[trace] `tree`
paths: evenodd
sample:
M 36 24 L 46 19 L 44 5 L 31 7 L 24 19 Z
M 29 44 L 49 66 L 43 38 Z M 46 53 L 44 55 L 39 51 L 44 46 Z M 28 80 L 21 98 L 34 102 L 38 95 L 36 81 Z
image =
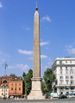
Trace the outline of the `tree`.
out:
M 33 76 L 33 71 L 31 69 L 27 72 L 29 73 L 25 73 L 25 71 L 22 76 L 23 77 L 23 81 L 24 85 L 23 84 L 24 88 L 23 91 L 24 89 L 24 93 L 26 96 L 30 93 L 31 89 L 31 79 Z
M 44 90 L 44 94 L 50 94 L 48 93 L 52 92 L 52 85 L 55 80 L 55 76 L 52 70 L 53 69 L 48 68 L 47 69 L 44 73 L 43 80 L 44 78 L 44 86 L 46 86 L 42 89 L 44 89 L 43 92 Z
M 30 93 L 31 89 L 31 79 L 33 76 L 33 71 L 30 69 L 26 75 L 26 94 L 28 95 Z
M 47 87 L 44 80 L 42 80 L 42 90 L 43 94 L 46 94 L 48 92 Z
M 22 76 L 23 82 L 23 94 L 25 94 L 25 85 L 26 77 L 26 73 L 24 71 Z

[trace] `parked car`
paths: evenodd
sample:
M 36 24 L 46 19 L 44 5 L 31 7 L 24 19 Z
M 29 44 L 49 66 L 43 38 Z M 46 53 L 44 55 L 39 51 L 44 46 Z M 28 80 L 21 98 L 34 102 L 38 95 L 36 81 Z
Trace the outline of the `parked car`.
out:
M 59 97 L 58 93 L 51 93 L 50 96 L 54 98 L 58 98 Z
M 62 94 L 60 94 L 59 97 L 59 99 L 66 99 L 68 97 L 66 95 Z
M 75 97 L 75 93 L 69 93 L 68 96 L 69 98 L 74 97 Z

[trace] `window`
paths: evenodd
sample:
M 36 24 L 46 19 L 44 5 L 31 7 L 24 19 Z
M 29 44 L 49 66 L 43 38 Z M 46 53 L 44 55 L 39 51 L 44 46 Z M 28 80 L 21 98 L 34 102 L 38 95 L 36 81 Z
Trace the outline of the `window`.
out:
M 73 76 L 70 76 L 71 79 L 73 79 Z
M 22 88 L 19 88 L 19 92 L 21 89 Z
M 69 92 L 66 92 L 66 95 L 69 95 Z
M 70 88 L 66 87 L 64 88 L 67 90 Z
M 13 88 L 10 89 L 13 90 Z
M 70 83 L 68 82 L 70 81 L 66 80 L 66 84 Z
M 60 89 L 63 90 L 65 88 L 61 87 Z
M 74 90 L 74 87 L 69 88 L 72 90 Z
M 17 88 L 14 89 L 17 90 Z
M 62 70 L 64 69 L 60 68 L 60 74 L 62 74 Z
M 55 82 L 55 85 L 59 84 L 58 83 L 57 79 Z
M 66 74 L 68 74 L 68 68 L 66 66 Z
M 71 80 L 70 84 L 73 84 L 73 80 Z
M 63 79 L 63 76 L 60 76 L 60 79 Z
M 73 74 L 73 69 L 71 67 L 70 72 L 70 74 Z
M 66 79 L 69 79 L 68 75 L 67 77 L 66 75 Z

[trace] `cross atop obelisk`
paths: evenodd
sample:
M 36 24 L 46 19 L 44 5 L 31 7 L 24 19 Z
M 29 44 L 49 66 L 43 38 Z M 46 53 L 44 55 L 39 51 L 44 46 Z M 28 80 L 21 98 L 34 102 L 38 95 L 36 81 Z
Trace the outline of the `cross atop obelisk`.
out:
M 38 9 L 38 0 L 36 0 L 36 9 Z
M 42 93 L 41 86 L 41 79 L 42 81 L 41 76 L 41 71 L 40 64 L 41 66 L 40 59 L 40 18 L 38 10 L 38 6 L 36 3 L 36 7 L 34 15 L 34 48 L 33 52 L 34 50 L 33 55 L 34 56 L 33 59 L 34 57 L 33 62 L 33 72 L 32 85 L 31 93 L 29 94 L 28 99 L 33 99 L 31 100 L 35 99 L 37 100 L 38 99 L 44 99 L 44 97 Z

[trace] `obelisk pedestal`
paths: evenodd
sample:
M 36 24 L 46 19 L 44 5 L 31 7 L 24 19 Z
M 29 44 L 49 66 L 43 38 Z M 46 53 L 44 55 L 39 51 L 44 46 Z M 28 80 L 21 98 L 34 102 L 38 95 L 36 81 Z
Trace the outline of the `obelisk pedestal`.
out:
M 41 76 L 41 72 L 40 63 L 41 65 L 40 60 L 40 19 L 38 11 L 38 7 L 37 6 L 34 14 L 34 53 L 33 54 L 34 58 L 32 59 L 34 59 L 33 70 L 32 86 L 32 88 L 30 93 L 27 98 L 27 99 L 34 100 L 34 99 L 37 100 L 45 99 L 45 97 L 43 95 L 41 88 L 41 80 L 42 82 Z
M 32 88 L 31 92 L 28 97 L 29 100 L 41 100 L 45 99 L 45 98 L 42 93 L 41 88 L 41 78 L 37 79 L 39 78 L 34 79 L 33 77 L 32 82 Z

